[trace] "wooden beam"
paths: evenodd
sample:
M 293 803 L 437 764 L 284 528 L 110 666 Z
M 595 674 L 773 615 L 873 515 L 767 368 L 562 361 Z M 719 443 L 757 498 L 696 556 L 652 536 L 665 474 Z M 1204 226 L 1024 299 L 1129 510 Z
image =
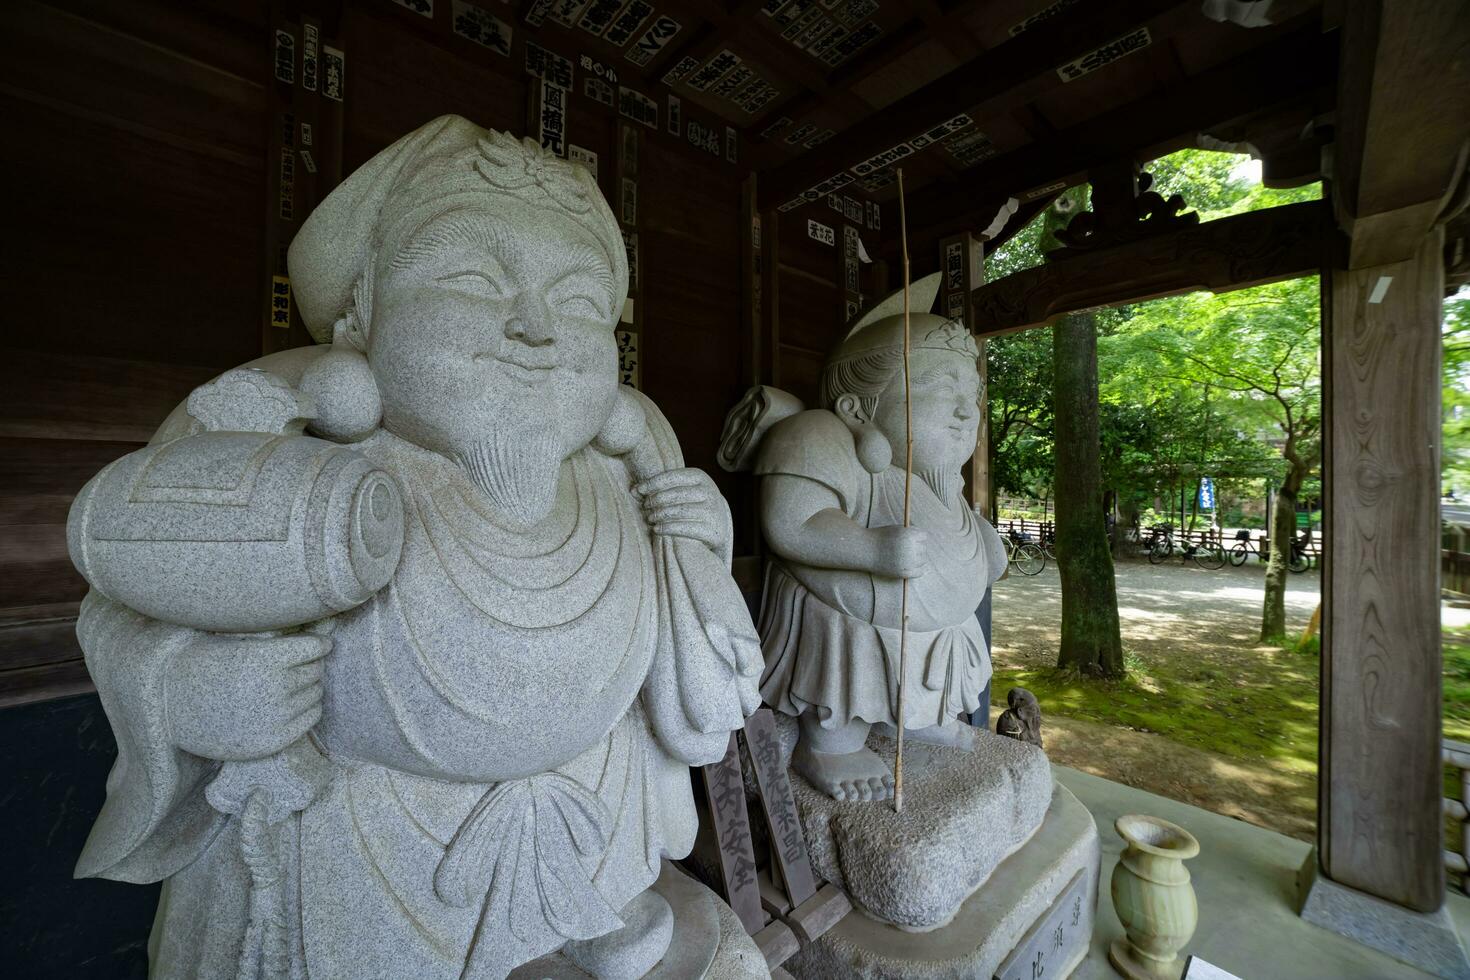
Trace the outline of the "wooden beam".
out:
M 976 289 L 972 295 L 975 334 L 998 334 L 1041 325 L 1064 313 L 1204 289 L 1220 292 L 1315 273 L 1320 268 L 1327 209 L 1321 202 L 1306 202 L 1232 216 L 1025 270 Z
M 1178 0 L 1137 0 L 1126 4 L 1085 4 L 1023 33 L 888 106 L 814 150 L 804 154 L 775 169 L 762 187 L 762 206 L 778 205 L 836 172 L 856 164 L 962 112 L 982 115 L 1004 112 L 1062 83 L 1055 73 L 1056 66 L 1088 52 L 1134 28 L 1174 15 L 1179 20 L 1199 16 L 1197 4 Z
M 912 196 L 908 205 L 911 228 L 941 232 L 971 225 L 984 214 L 986 221 L 1003 199 L 1059 182 L 1072 183 L 1085 179 L 1086 172 L 1111 161 L 1175 142 L 1194 143 L 1199 133 L 1283 103 L 1313 100 L 1319 112 L 1330 108 L 1332 93 L 1329 81 L 1336 67 L 1337 43 L 1309 27 L 1189 79 L 1165 91 L 1144 97 L 965 170 L 953 180 L 933 185 Z
M 1334 207 L 1338 222 L 1351 239 L 1349 269 L 1406 260 L 1417 253 L 1423 238 L 1440 218 L 1444 206 L 1463 175 L 1470 146 L 1470 19 L 1463 5 L 1435 0 L 1405 0 L 1395 3 L 1367 0 L 1344 5 L 1337 141 L 1334 157 Z
M 1441 809 L 1440 525 L 1439 520 L 1441 234 L 1423 237 L 1418 252 L 1405 262 L 1359 270 L 1324 269 L 1324 481 L 1327 565 L 1324 583 L 1318 849 L 1322 869 L 1333 881 L 1421 912 L 1438 910 L 1444 900 Z

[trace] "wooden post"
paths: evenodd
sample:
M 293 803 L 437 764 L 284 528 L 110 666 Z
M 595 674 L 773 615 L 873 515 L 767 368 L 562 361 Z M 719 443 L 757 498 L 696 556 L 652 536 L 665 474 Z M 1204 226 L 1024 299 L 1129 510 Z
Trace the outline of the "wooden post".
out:
M 1334 881 L 1422 912 L 1438 910 L 1444 899 L 1440 789 L 1441 668 L 1439 601 L 1439 514 L 1441 233 L 1429 235 L 1411 260 L 1357 270 L 1329 269 L 1323 279 L 1325 392 L 1326 575 L 1324 579 L 1321 785 L 1318 832 L 1322 871 Z

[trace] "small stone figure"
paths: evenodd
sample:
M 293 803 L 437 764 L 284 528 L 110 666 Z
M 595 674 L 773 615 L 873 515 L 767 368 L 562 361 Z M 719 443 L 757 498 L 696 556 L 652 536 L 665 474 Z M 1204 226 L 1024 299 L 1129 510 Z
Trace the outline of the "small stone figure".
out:
M 1016 687 L 1009 690 L 1007 697 L 1008 709 L 999 716 L 996 726 L 996 733 L 1034 745 L 1038 748 L 1044 748 L 1041 732 L 1041 713 L 1037 699 L 1028 689 Z
M 77 867 L 78 875 L 164 884 L 150 946 L 151 977 L 410 977 L 432 980 L 499 977 L 554 951 L 599 977 L 639 978 L 666 955 L 680 915 L 654 886 L 667 859 L 690 853 L 697 820 L 687 767 L 722 759 L 732 731 L 758 706 L 759 640 L 730 572 L 731 514 L 708 475 L 685 466 L 672 430 L 651 401 L 619 383 L 614 328 L 628 292 L 628 266 L 619 226 L 588 172 L 525 142 L 447 115 L 398 140 L 342 183 L 305 222 L 289 250 L 292 292 L 318 346 L 276 353 L 197 391 L 145 448 L 104 469 L 80 494 L 68 525 L 72 556 L 91 584 L 77 632 L 120 749 L 105 804 Z
M 761 527 L 771 549 L 759 626 L 766 664 L 760 692 L 773 709 L 801 720 L 793 767 L 813 785 L 836 800 L 887 800 L 893 791 L 890 767 L 865 743 L 873 724 L 897 725 L 902 580 L 909 579 L 908 649 L 904 725 L 912 739 L 968 749 L 976 733 L 957 717 L 975 710 L 991 672 L 987 646 L 974 614 L 987 588 L 1007 567 L 999 534 L 964 502 L 961 466 L 974 454 L 980 411 L 976 345 L 962 324 L 927 312 L 911 312 L 913 453 L 910 526 L 904 527 L 905 403 L 902 294 L 893 295 L 859 318 L 828 359 L 821 380 L 822 409 L 802 411 L 797 400 L 766 388 L 753 389 L 728 418 L 720 458 L 727 467 L 751 463 L 760 480 Z M 911 311 L 928 311 L 939 284 L 938 274 L 912 285 Z

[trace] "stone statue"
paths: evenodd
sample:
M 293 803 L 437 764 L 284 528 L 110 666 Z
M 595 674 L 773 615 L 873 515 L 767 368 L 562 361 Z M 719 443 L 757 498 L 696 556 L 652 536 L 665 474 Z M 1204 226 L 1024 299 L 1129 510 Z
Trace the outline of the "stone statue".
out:
M 552 951 L 596 977 L 641 977 L 670 953 L 678 912 L 652 888 L 666 858 L 688 854 L 697 828 L 688 767 L 721 759 L 731 732 L 759 703 L 760 643 L 730 572 L 730 512 L 707 474 L 684 466 L 673 432 L 651 401 L 618 383 L 613 329 L 626 301 L 628 266 L 619 228 L 590 175 L 524 142 L 445 116 L 400 139 L 344 181 L 305 223 L 289 250 L 294 297 L 319 346 L 269 356 L 197 390 L 145 448 L 100 472 L 79 495 L 68 526 L 72 557 L 91 584 L 77 631 L 120 748 L 105 803 L 76 873 L 164 885 L 150 948 L 153 976 L 497 978 Z
M 760 691 L 768 704 L 801 722 L 792 766 L 813 785 L 838 800 L 879 800 L 892 796 L 891 769 L 865 744 L 873 724 L 896 725 L 902 579 L 909 579 L 909 632 L 904 724 L 911 738 L 964 749 L 974 744 L 974 730 L 957 716 L 976 710 L 992 669 L 975 611 L 989 586 L 1007 567 L 1000 536 L 963 499 L 961 466 L 974 452 L 980 412 L 976 345 L 962 325 L 925 312 L 911 313 L 913 446 L 912 527 L 903 527 L 905 420 L 902 296 L 896 293 L 859 318 L 826 362 L 821 381 L 822 409 L 803 411 L 793 397 L 770 389 L 754 388 L 727 418 L 720 463 L 733 469 L 751 466 L 760 477 L 760 522 L 771 550 L 759 626 L 766 665 Z M 912 286 L 911 310 L 929 310 L 939 283 L 937 275 Z
M 1017 687 L 1010 690 L 1007 696 L 1008 708 L 998 717 L 995 730 L 997 734 L 1020 740 L 1044 749 L 1041 731 L 1042 716 L 1037 699 L 1028 689 Z

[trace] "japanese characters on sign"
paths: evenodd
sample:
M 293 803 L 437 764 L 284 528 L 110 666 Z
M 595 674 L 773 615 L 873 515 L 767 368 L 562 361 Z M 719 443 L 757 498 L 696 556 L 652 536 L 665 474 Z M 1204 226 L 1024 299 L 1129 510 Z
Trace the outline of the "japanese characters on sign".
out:
M 527 73 L 564 90 L 571 90 L 573 83 L 573 65 L 571 60 L 546 49 L 528 40 L 525 45 L 525 69 Z
M 944 250 L 945 289 L 951 291 L 964 290 L 964 250 L 963 243 L 959 241 L 954 241 L 946 244 Z
M 817 125 L 808 123 L 797 127 L 787 134 L 784 140 L 787 144 L 795 145 L 802 143 L 811 136 L 818 131 Z
M 622 233 L 629 270 L 629 292 L 637 293 L 639 280 L 639 262 L 638 233 L 624 229 Z
M 761 905 L 742 774 L 736 734 L 732 731 L 726 754 L 720 762 L 701 768 L 710 806 L 714 833 L 719 853 L 726 901 L 739 916 L 747 932 L 754 934 L 765 925 L 765 916 Z
M 433 0 L 393 0 L 393 2 L 399 6 L 414 12 L 426 18 L 432 19 L 433 15 Z
M 604 35 L 605 40 L 618 47 L 625 45 L 643 25 L 654 11 L 653 5 L 645 0 L 631 0 Z
M 643 94 L 625 86 L 619 86 L 619 110 L 620 114 L 643 125 L 654 129 L 658 129 L 658 110 L 657 103 Z
M 615 335 L 618 357 L 619 382 L 635 389 L 639 388 L 638 335 L 636 331 L 616 330 Z
M 664 84 L 671 85 L 684 80 L 701 64 L 694 56 L 687 55 L 682 58 L 661 77 Z
M 803 143 L 804 147 L 810 149 L 820 145 L 828 140 L 835 134 L 835 130 L 828 128 L 819 130 L 808 137 Z
M 945 150 L 964 166 L 969 166 L 995 155 L 997 151 L 987 134 L 977 129 L 951 136 L 944 143 Z
M 600 62 L 585 54 L 579 56 L 578 64 L 585 76 L 594 76 L 612 85 L 620 83 L 616 69 Z
M 960 131 L 972 124 L 974 120 L 968 115 L 962 113 L 919 134 L 909 140 L 909 144 L 916 150 L 920 149 Z
M 278 214 L 281 221 L 294 221 L 294 190 L 295 156 L 291 145 L 281 146 L 279 166 L 278 201 Z
M 277 274 L 272 276 L 270 321 L 272 327 L 283 329 L 289 329 L 291 325 L 291 305 L 290 276 Z
M 836 242 L 835 231 L 832 227 L 808 218 L 807 225 L 808 236 L 814 240 L 830 246 L 835 246 Z
M 323 75 L 322 93 L 325 97 L 338 101 L 343 101 L 345 92 L 345 52 L 329 45 L 323 45 L 322 52 Z
M 607 29 L 622 7 L 624 0 L 592 0 L 586 6 L 585 10 L 579 22 L 581 29 L 599 37 Z
M 867 227 L 871 230 L 881 230 L 881 208 L 879 204 L 875 202 L 870 201 L 866 203 L 866 220 Z
M 1060 974 L 1086 950 L 1092 933 L 1093 903 L 1088 889 L 1090 870 L 1080 870 L 1047 912 L 1038 920 L 995 971 L 995 980 L 1031 980 Z
M 844 243 L 843 247 L 844 289 L 851 294 L 856 294 L 860 291 L 859 275 L 860 277 L 859 234 L 857 227 L 844 224 L 843 229 Z
M 882 169 L 914 153 L 914 149 L 909 143 L 904 142 L 873 156 L 851 168 L 851 172 L 855 175 L 861 177 Z
M 304 147 L 309 147 L 313 146 L 313 128 L 311 123 L 303 121 L 300 125 L 300 144 Z
M 1070 82 L 1102 68 L 1134 52 L 1147 47 L 1151 44 L 1151 37 L 1146 27 L 1141 27 L 1079 58 L 1058 67 L 1057 72 L 1063 82 Z
M 726 126 L 724 143 L 725 157 L 727 162 L 734 164 L 738 162 L 737 132 L 732 126 Z
M 506 57 L 511 54 L 512 28 L 508 23 L 490 14 L 487 10 L 463 0 L 452 0 L 453 30 L 456 34 Z
M 538 28 L 543 23 L 555 0 L 531 0 L 525 10 L 523 18 L 526 24 Z
M 279 28 L 275 30 L 273 73 L 276 80 L 286 84 L 293 84 L 295 80 L 295 36 L 290 32 Z
M 538 138 L 541 146 L 561 157 L 566 157 L 566 109 L 567 91 L 548 79 L 542 78 L 540 85 L 540 103 L 538 117 Z
M 620 219 L 623 224 L 636 227 L 638 202 L 637 193 L 637 185 L 634 180 L 624 177 L 621 182 L 621 196 Z
M 562 26 L 569 28 L 573 27 L 584 9 L 588 6 L 589 0 L 553 0 L 547 12 L 551 19 Z
M 697 91 L 704 91 L 730 71 L 740 64 L 743 59 L 728 49 L 723 49 L 711 58 L 687 79 L 688 86 Z
M 302 86 L 305 91 L 316 92 L 318 87 L 320 42 L 319 29 L 316 24 L 306 23 L 303 27 L 302 70 Z
M 855 198 L 844 196 L 843 200 L 844 208 L 844 214 L 847 220 L 859 224 L 863 222 L 863 209 L 862 202 Z
M 1069 8 L 1076 5 L 1081 0 L 1057 0 L 1021 21 L 1011 26 L 1009 30 L 1010 36 L 1014 36 L 1053 18 Z
M 601 79 L 589 75 L 584 77 L 584 83 L 583 88 L 585 96 L 608 107 L 614 107 L 616 103 L 616 93 L 612 86 Z
M 770 139 L 777 135 L 785 128 L 791 125 L 793 121 L 790 117 L 785 116 L 781 116 L 770 123 L 762 130 L 760 135 L 762 139 Z
M 1058 192 L 1065 189 L 1067 185 L 1065 181 L 1058 181 L 1041 186 L 1024 192 L 1020 195 L 1020 199 L 1024 202 L 1032 201 L 1044 196 Z
M 624 57 L 635 64 L 641 66 L 645 65 L 664 48 L 681 29 L 682 25 L 672 17 L 660 15 L 635 43 L 625 51 Z
M 573 163 L 583 165 L 596 181 L 598 174 L 598 156 L 595 152 L 579 146 L 568 144 L 568 160 Z
M 780 867 L 779 879 L 785 883 L 788 898 L 794 907 L 799 905 L 816 893 L 817 881 L 812 869 L 786 766 L 782 762 L 780 744 L 769 708 L 757 710 L 745 723 L 745 738 L 769 831 L 773 853 Z
M 706 127 L 695 120 L 691 119 L 686 126 L 687 139 L 689 143 L 717 157 L 722 154 L 722 142 L 720 133 L 712 128 Z
M 667 97 L 667 131 L 677 137 L 682 134 L 682 104 L 679 97 L 671 93 Z

